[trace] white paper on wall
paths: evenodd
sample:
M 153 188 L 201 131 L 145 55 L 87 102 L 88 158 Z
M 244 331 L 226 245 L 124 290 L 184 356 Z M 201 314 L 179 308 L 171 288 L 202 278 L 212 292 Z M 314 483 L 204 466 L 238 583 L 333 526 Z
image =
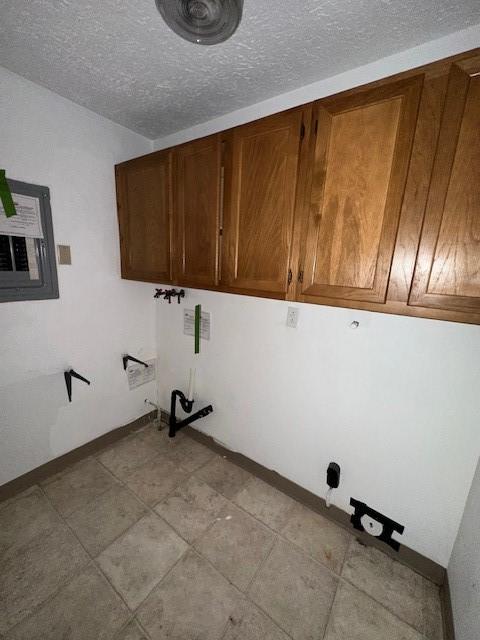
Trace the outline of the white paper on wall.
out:
M 156 358 L 151 360 L 147 360 L 148 368 L 136 363 L 128 366 L 126 371 L 130 391 L 131 390 L 152 381 L 156 379 Z
M 184 309 L 184 335 L 195 336 L 195 311 L 191 309 Z M 211 316 L 210 312 L 205 312 L 201 311 L 200 333 L 200 337 L 205 340 L 210 340 L 211 328 Z
M 44 238 L 43 233 L 41 220 L 40 205 L 39 199 L 34 197 L 12 193 L 12 197 L 14 202 L 17 214 L 10 217 L 6 216 L 2 205 L 0 202 L 0 234 L 20 237 L 33 238 Z
M 40 278 L 39 271 L 36 248 L 36 243 L 34 238 L 26 238 L 25 242 L 26 246 L 27 257 L 29 270 L 30 280 L 37 280 Z

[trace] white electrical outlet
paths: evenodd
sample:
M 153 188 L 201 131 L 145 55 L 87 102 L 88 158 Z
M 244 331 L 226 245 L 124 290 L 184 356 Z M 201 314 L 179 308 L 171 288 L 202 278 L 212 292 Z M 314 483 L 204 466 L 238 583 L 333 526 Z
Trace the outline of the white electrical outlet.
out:
M 292 328 L 297 328 L 299 316 L 299 308 L 295 307 L 288 307 L 287 315 L 287 319 L 286 323 L 287 327 Z

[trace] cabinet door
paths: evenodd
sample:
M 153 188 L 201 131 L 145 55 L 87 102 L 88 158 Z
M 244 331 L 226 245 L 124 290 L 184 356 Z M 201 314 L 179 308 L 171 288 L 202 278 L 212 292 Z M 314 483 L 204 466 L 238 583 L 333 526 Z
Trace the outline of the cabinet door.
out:
M 221 136 L 213 136 L 189 143 L 175 149 L 174 247 L 174 280 L 184 286 L 211 287 L 217 285 L 218 273 L 219 218 L 221 175 Z
M 409 303 L 414 305 L 451 310 L 480 312 L 480 55 L 453 65 L 450 76 L 435 163 L 432 176 L 423 229 Z
M 303 277 L 300 292 L 307 300 L 321 302 L 324 297 L 332 304 L 350 301 L 385 302 L 390 271 L 416 121 L 423 77 L 416 77 L 364 91 L 356 91 L 346 96 L 321 100 L 316 107 L 317 131 L 312 160 L 311 192 L 307 196 L 308 219 L 303 261 Z
M 167 151 L 153 154 L 124 163 L 116 167 L 118 212 L 119 220 L 122 273 L 122 278 L 160 283 L 167 283 L 171 281 L 171 202 L 172 198 L 171 177 L 171 152 Z
M 289 282 L 289 263 L 291 251 L 302 121 L 302 109 L 279 114 L 235 129 L 227 144 L 225 185 L 225 206 L 223 232 L 222 284 L 242 292 L 285 297 Z

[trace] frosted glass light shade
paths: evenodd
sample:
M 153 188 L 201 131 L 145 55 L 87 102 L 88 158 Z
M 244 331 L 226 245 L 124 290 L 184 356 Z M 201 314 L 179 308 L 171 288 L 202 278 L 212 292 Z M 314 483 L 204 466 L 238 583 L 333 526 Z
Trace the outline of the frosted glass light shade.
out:
M 167 25 L 177 34 L 188 41 L 205 45 L 211 45 L 223 42 L 233 35 L 241 21 L 243 8 L 243 0 L 156 0 L 157 7 Z

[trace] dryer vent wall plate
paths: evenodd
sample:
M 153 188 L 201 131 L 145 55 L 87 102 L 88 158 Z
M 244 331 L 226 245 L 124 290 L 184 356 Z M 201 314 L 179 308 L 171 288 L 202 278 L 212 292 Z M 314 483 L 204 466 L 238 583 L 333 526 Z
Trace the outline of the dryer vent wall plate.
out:
M 233 35 L 241 22 L 243 9 L 243 0 L 156 0 L 156 5 L 166 24 L 178 35 L 186 40 L 197 44 L 208 45 L 218 44 L 225 41 Z
M 366 532 L 384 542 L 396 551 L 400 550 L 400 543 L 392 538 L 394 531 L 401 535 L 404 531 L 404 526 L 399 524 L 368 506 L 364 503 L 351 498 L 350 505 L 354 507 L 355 511 L 351 516 L 351 522 L 355 529 Z

